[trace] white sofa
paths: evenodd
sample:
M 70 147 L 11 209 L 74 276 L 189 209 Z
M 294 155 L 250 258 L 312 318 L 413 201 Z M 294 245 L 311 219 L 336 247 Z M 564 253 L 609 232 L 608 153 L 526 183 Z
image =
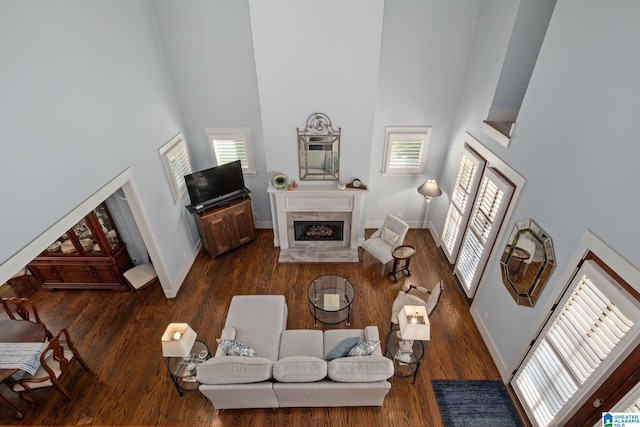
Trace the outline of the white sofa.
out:
M 216 409 L 297 407 L 381 406 L 390 388 L 389 378 L 393 375 L 393 362 L 383 356 L 379 345 L 369 356 L 338 357 L 330 361 L 326 360 L 327 354 L 339 343 L 348 337 L 358 337 L 360 341 L 380 341 L 377 326 L 369 326 L 362 329 L 306 330 L 286 330 L 287 306 L 283 296 L 271 295 L 233 296 L 221 338 L 234 339 L 250 346 L 256 353 L 255 357 L 227 356 L 219 345 L 214 357 L 200 365 L 197 375 L 201 392 L 211 401 Z

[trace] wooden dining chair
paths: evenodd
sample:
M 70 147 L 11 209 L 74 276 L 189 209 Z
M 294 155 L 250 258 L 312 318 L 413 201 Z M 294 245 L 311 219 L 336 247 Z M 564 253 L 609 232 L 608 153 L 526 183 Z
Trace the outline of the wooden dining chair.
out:
M 9 297 L 11 298 L 2 298 L 2 306 L 12 320 L 28 320 L 42 325 L 45 329 L 47 338 L 51 339 L 53 335 L 46 326 L 39 316 L 35 303 L 31 300 L 26 298 Z
M 141 291 L 148 286 L 159 280 L 156 271 L 151 263 L 147 263 L 136 266 L 123 273 L 124 279 L 137 294 L 144 305 L 146 305 L 146 301 L 144 299 Z
M 61 383 L 76 361 L 80 363 L 86 372 L 91 373 L 90 369 L 75 347 L 67 329 L 61 329 L 49 342 L 48 346 L 42 352 L 40 357 L 41 365 L 33 376 L 27 373 L 18 379 L 11 381 L 10 379 L 7 385 L 22 398 L 30 402 L 31 406 L 35 406 L 35 401 L 31 394 L 32 390 L 48 387 L 54 387 L 64 395 L 67 399 L 72 399 L 71 395 Z

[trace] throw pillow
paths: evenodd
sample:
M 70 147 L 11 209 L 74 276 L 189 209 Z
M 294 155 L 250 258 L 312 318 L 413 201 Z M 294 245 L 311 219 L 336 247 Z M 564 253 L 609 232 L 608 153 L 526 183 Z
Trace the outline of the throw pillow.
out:
M 382 228 L 381 238 L 391 245 L 392 246 L 394 246 L 399 236 L 399 234 L 393 231 L 384 225 Z
M 231 339 L 216 339 L 216 341 L 222 348 L 226 356 L 236 356 L 253 357 L 256 355 L 254 350 L 249 346 L 239 341 Z
M 369 340 L 358 344 L 349 350 L 347 357 L 362 356 L 367 356 L 372 354 L 374 350 L 378 347 L 380 341 L 369 341 Z
M 331 350 L 326 354 L 325 360 L 329 361 L 333 360 L 337 358 L 345 357 L 353 347 L 357 345 L 360 340 L 360 337 L 350 337 L 341 341 Z

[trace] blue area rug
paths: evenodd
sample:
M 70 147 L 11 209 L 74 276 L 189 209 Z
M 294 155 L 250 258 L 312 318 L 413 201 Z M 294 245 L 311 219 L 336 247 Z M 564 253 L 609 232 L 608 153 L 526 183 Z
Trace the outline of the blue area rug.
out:
M 501 381 L 474 380 L 431 380 L 441 414 L 443 423 L 447 427 L 466 427 L 470 426 L 479 427 L 485 426 L 498 427 L 523 427 L 522 422 L 504 385 Z

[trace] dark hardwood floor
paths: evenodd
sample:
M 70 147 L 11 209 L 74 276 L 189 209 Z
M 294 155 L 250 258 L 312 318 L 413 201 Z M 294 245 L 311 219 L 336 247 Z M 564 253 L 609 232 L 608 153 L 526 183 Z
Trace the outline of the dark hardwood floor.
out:
M 144 290 L 148 305 L 142 305 L 134 293 L 76 290 L 32 291 L 27 284 L 0 286 L 0 296 L 28 296 L 35 301 L 42 317 L 51 331 L 67 327 L 79 350 L 93 371 L 88 375 L 77 364 L 65 382 L 74 399 L 69 401 L 52 388 L 34 392 L 37 406 L 31 409 L 4 385 L 0 386 L 4 396 L 26 410 L 25 419 L 19 420 L 5 408 L 0 409 L 0 425 L 73 425 L 276 426 L 382 425 L 441 426 L 442 422 L 430 380 L 435 379 L 500 379 L 499 374 L 470 315 L 465 301 L 441 254 L 426 231 L 411 230 L 404 242 L 416 247 L 417 253 L 411 262 L 411 282 L 431 289 L 442 277 L 444 281 L 444 291 L 439 305 L 431 317 L 431 341 L 425 343 L 425 356 L 415 384 L 409 379 L 392 377 L 392 388 L 381 408 L 298 408 L 237 410 L 216 410 L 198 391 L 180 397 L 168 377 L 159 339 L 169 322 L 187 322 L 214 351 L 215 340 L 220 334 L 231 298 L 235 294 L 283 294 L 288 302 L 288 329 L 315 328 L 308 308 L 307 287 L 314 277 L 331 272 L 350 278 L 356 289 L 352 327 L 361 328 L 367 325 L 378 325 L 383 342 L 388 331 L 391 305 L 402 285 L 386 275 L 380 276 L 380 263 L 361 250 L 361 262 L 338 264 L 279 264 L 271 230 L 257 230 L 256 241 L 211 260 L 201 251 L 175 299 L 166 299 L 159 285 L 154 285 Z M 346 328 L 341 324 L 327 327 Z

